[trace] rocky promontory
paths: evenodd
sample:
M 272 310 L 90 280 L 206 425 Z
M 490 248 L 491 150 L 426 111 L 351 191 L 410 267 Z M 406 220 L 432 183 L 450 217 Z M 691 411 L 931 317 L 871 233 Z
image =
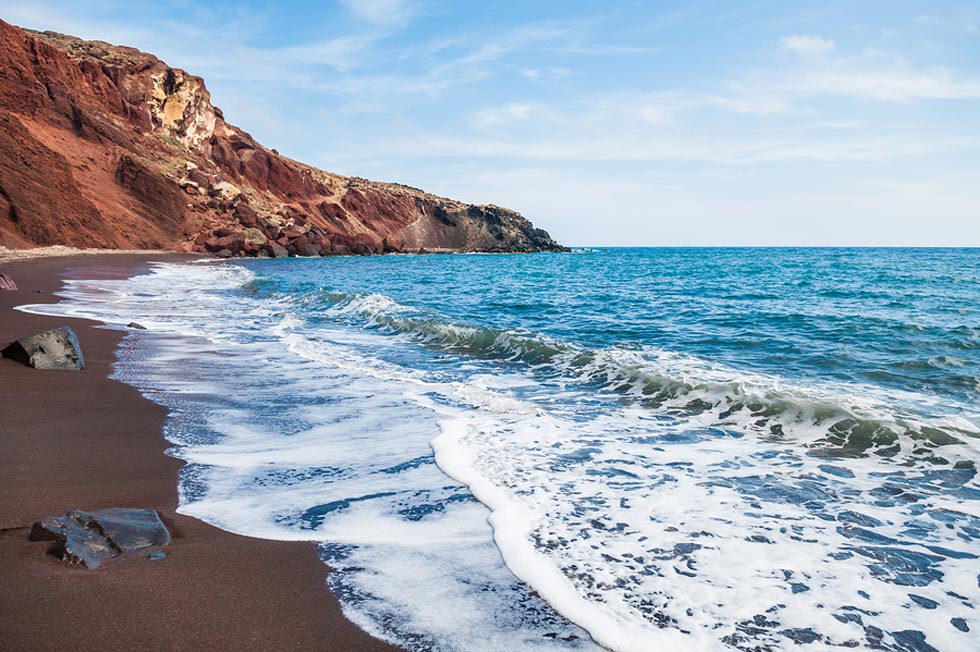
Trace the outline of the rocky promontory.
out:
M 131 249 L 161 249 L 208 252 L 222 256 L 303 256 L 424 251 L 538 252 L 563 250 L 550 236 L 514 211 L 492 205 L 478 206 L 434 196 L 416 188 L 337 175 L 299 163 L 259 144 L 247 133 L 225 121 L 222 111 L 213 105 L 203 80 L 138 50 L 54 33 L 24 30 L 0 21 L 0 245 L 16 248 L 50 245 Z

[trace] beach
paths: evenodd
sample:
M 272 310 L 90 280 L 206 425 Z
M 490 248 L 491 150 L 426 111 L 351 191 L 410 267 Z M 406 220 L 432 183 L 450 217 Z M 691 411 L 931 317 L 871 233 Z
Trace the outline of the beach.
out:
M 98 322 L 37 316 L 12 309 L 18 305 L 56 301 L 63 277 L 125 278 L 147 268 L 149 261 L 177 261 L 189 258 L 171 254 L 92 254 L 0 261 L 0 272 L 13 278 L 20 290 L 0 292 L 0 339 L 3 344 L 66 323 L 78 336 L 87 366 L 82 372 L 37 371 L 9 360 L 0 360 L 0 394 L 5 400 L 0 434 L 0 649 L 7 651 L 83 649 L 116 650 L 391 650 L 396 648 L 368 636 L 345 618 L 326 584 L 327 569 L 311 543 L 274 541 L 237 536 L 178 513 L 177 475 L 183 461 L 165 455 L 168 445 L 161 433 L 167 410 L 141 396 L 137 389 L 109 378 L 123 332 L 98 328 Z M 111 507 L 154 508 L 174 536 L 163 559 L 151 560 L 136 552 L 109 561 L 95 571 L 69 565 L 46 553 L 49 543 L 28 541 L 31 524 L 45 516 L 62 515 L 70 509 L 96 510 Z

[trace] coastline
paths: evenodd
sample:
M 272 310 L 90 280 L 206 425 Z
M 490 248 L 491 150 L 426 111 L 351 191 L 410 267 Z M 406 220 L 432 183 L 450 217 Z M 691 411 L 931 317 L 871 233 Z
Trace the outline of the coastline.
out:
M 129 386 L 109 378 L 123 332 L 98 328 L 99 322 L 34 315 L 12 310 L 17 305 L 56 301 L 64 276 L 126 278 L 146 268 L 148 261 L 197 259 L 200 255 L 83 253 L 66 256 L 0 259 L 0 271 L 12 276 L 20 290 L 0 292 L 0 339 L 2 344 L 65 323 L 78 334 L 87 366 L 82 372 L 40 372 L 7 360 L 0 360 L 0 392 L 5 400 L 0 436 L 0 568 L 0 648 L 6 651 L 78 649 L 221 650 L 275 649 L 368 651 L 398 649 L 366 634 L 345 618 L 324 580 L 328 571 L 312 544 L 254 539 L 226 532 L 177 512 L 177 473 L 184 462 L 164 454 L 168 444 L 161 433 L 167 411 Z M 114 559 L 94 571 L 71 567 L 45 553 L 49 544 L 26 539 L 33 521 L 76 508 L 93 510 L 108 507 L 152 507 L 158 511 L 174 537 L 164 559 L 152 561 L 137 553 Z

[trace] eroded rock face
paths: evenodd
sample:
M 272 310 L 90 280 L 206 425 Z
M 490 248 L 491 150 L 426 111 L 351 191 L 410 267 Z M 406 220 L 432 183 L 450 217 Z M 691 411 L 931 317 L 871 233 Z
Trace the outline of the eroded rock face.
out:
M 154 546 L 164 546 L 170 543 L 172 537 L 154 509 L 135 509 L 111 508 L 89 512 L 71 510 L 63 517 L 48 517 L 34 523 L 30 536 L 32 541 L 54 541 L 48 552 L 71 564 L 79 564 L 91 569 L 97 568 L 104 560 L 131 551 Z
M 81 370 L 86 366 L 77 337 L 70 327 L 62 326 L 57 328 L 20 339 L 12 343 L 0 352 L 2 357 L 14 360 L 36 369 L 47 370 Z
M 475 206 L 431 195 L 413 187 L 340 176 L 298 163 L 262 146 L 247 133 L 225 121 L 221 110 L 213 106 L 203 80 L 138 50 L 47 32 L 25 31 L 0 21 L 0 245 L 15 247 L 58 244 L 82 247 L 148 248 L 205 251 L 226 256 L 266 256 L 394 253 L 401 251 L 488 251 L 511 252 L 556 251 L 562 248 L 518 213 L 494 206 Z
M 210 102 L 210 96 L 201 79 L 187 75 L 184 71 L 168 68 L 150 75 L 152 86 L 150 97 L 147 101 L 153 123 L 166 134 L 171 134 L 187 147 L 195 149 L 212 137 L 218 118 L 214 108 Z

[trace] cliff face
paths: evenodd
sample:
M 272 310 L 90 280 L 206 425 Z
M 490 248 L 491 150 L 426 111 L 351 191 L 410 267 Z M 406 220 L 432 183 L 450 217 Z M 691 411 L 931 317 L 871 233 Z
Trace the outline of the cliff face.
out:
M 516 212 L 494 206 L 476 206 L 434 196 L 411 187 L 340 176 L 298 163 L 260 145 L 248 134 L 226 122 L 221 111 L 212 105 L 204 81 L 138 50 L 56 34 L 26 31 L 0 21 L 0 244 L 11 247 L 59 244 L 82 247 L 145 248 L 208 251 L 222 255 L 318 255 L 429 250 L 524 252 L 561 250 L 560 246 Z

